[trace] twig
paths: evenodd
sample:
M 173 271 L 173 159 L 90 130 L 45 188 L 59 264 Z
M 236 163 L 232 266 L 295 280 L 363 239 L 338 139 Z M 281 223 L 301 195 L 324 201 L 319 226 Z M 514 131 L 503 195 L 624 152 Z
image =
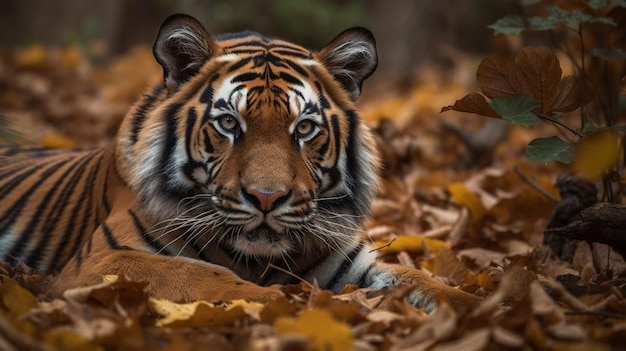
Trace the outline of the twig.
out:
M 583 89 L 585 89 L 587 85 L 587 78 L 585 68 L 585 52 L 584 39 L 582 29 L 582 24 L 583 26 L 582 20 L 579 24 L 578 33 L 580 40 L 581 62 L 581 75 L 583 78 L 583 85 L 584 83 Z M 584 106 L 580 106 L 581 116 L 581 126 L 584 126 L 584 117 L 585 115 L 584 110 Z
M 560 202 L 560 200 L 555 197 L 540 186 L 534 181 L 520 170 L 518 167 L 514 167 L 514 170 L 516 174 L 541 194 L 548 199 L 556 203 Z
M 579 311 L 565 311 L 565 314 L 568 315 L 576 316 L 580 315 L 597 316 L 609 318 L 619 319 L 626 320 L 626 315 L 617 313 L 598 311 L 590 311 L 583 310 Z
M 275 265 L 269 262 L 264 271 L 261 275 L 261 277 L 264 277 L 269 270 L 270 268 L 275 269 L 288 275 L 298 280 L 306 285 L 310 288 L 313 289 L 313 285 L 309 283 L 309 282 L 293 273 L 281 267 Z
M 386 248 L 391 246 L 391 245 L 397 238 L 394 237 L 391 241 L 384 245 L 380 247 L 371 249 L 369 252 L 370 253 L 381 250 L 382 249 Z
M 562 123 L 561 122 L 543 114 L 540 113 L 535 116 L 547 122 L 555 124 L 560 126 L 566 129 L 575 135 L 581 138 L 584 138 L 584 136 L 570 127 Z

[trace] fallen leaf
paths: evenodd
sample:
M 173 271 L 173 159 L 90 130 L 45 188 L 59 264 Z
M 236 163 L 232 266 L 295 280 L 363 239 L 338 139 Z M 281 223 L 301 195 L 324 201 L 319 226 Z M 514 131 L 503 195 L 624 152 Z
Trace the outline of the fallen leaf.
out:
M 450 193 L 452 202 L 459 205 L 467 207 L 469 209 L 471 217 L 473 223 L 477 223 L 481 220 L 487 211 L 484 205 L 478 196 L 477 196 L 469 190 L 467 188 L 464 184 L 460 183 L 454 183 L 448 186 L 448 190 Z
M 317 351 L 347 351 L 352 349 L 353 341 L 351 330 L 348 326 L 335 320 L 330 313 L 324 310 L 313 309 L 304 312 L 296 318 L 284 317 L 280 317 L 274 322 L 277 332 L 283 335 L 295 334 L 309 338 Z
M 575 170 L 585 177 L 592 180 L 599 180 L 605 172 L 617 166 L 622 158 L 623 152 L 623 147 L 620 134 L 610 129 L 586 135 L 576 146 L 576 154 L 573 165 Z

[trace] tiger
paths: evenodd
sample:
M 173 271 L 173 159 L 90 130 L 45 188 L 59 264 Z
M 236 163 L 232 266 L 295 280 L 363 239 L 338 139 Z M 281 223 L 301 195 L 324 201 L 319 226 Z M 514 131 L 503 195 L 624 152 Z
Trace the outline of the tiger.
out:
M 407 299 L 414 305 L 430 312 L 441 298 L 449 301 L 455 309 L 473 307 L 483 299 L 445 284 L 416 268 L 381 262 L 363 234 L 363 224 L 378 190 L 380 163 L 373 136 L 355 108 L 363 83 L 379 65 L 375 39 L 369 30 L 359 27 L 344 30 L 322 49 L 315 52 L 290 42 L 248 32 L 210 36 L 202 24 L 189 15 L 175 14 L 164 20 L 153 44 L 153 55 L 163 71 L 163 78 L 129 109 L 112 144 L 95 150 L 62 150 L 4 145 L 0 149 L 0 259 L 12 259 L 56 277 L 49 294 L 61 297 L 66 290 L 100 283 L 104 275 L 116 275 L 147 282 L 146 291 L 153 297 L 179 302 L 245 299 L 265 302 L 285 295 L 281 287 L 304 280 L 339 294 L 348 284 L 377 290 L 404 285 L 412 289 Z

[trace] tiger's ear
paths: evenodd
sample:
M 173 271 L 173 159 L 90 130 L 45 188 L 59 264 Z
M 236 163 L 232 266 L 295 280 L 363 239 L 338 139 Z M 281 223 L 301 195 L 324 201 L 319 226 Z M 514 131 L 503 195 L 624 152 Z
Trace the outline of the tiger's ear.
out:
M 319 52 L 320 57 L 329 71 L 348 93 L 353 102 L 359 97 L 363 81 L 371 75 L 376 68 L 378 61 L 375 40 L 371 32 L 364 28 L 359 27 L 346 30 L 341 33 Z
M 162 23 L 153 47 L 153 53 L 158 63 L 162 66 L 164 74 L 164 78 L 167 88 L 171 91 L 176 90 L 180 84 L 184 82 L 197 73 L 203 65 L 213 53 L 215 45 L 204 27 L 194 18 L 190 16 L 182 14 L 176 14 L 170 16 Z

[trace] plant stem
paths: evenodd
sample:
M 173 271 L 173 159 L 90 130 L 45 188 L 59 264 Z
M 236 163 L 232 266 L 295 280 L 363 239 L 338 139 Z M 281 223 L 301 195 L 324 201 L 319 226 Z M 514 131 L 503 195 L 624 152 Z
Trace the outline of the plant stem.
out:
M 560 126 L 566 129 L 575 135 L 581 138 L 584 138 L 584 136 L 575 130 L 559 121 L 553 119 L 548 116 L 538 113 L 540 114 L 536 114 L 537 117 L 547 122 L 555 124 Z
M 515 173 L 525 181 L 532 187 L 549 200 L 555 203 L 559 203 L 560 201 L 559 199 L 555 197 L 540 186 L 533 180 L 516 166 L 513 168 Z
M 583 34 L 582 27 L 582 21 L 579 23 L 578 34 L 580 42 L 581 58 L 581 76 L 583 84 L 583 90 L 586 90 L 587 82 L 587 80 L 585 68 L 585 50 Z M 580 114 L 581 121 L 581 125 L 580 123 L 581 129 L 584 125 L 584 106 L 580 106 L 581 116 Z

